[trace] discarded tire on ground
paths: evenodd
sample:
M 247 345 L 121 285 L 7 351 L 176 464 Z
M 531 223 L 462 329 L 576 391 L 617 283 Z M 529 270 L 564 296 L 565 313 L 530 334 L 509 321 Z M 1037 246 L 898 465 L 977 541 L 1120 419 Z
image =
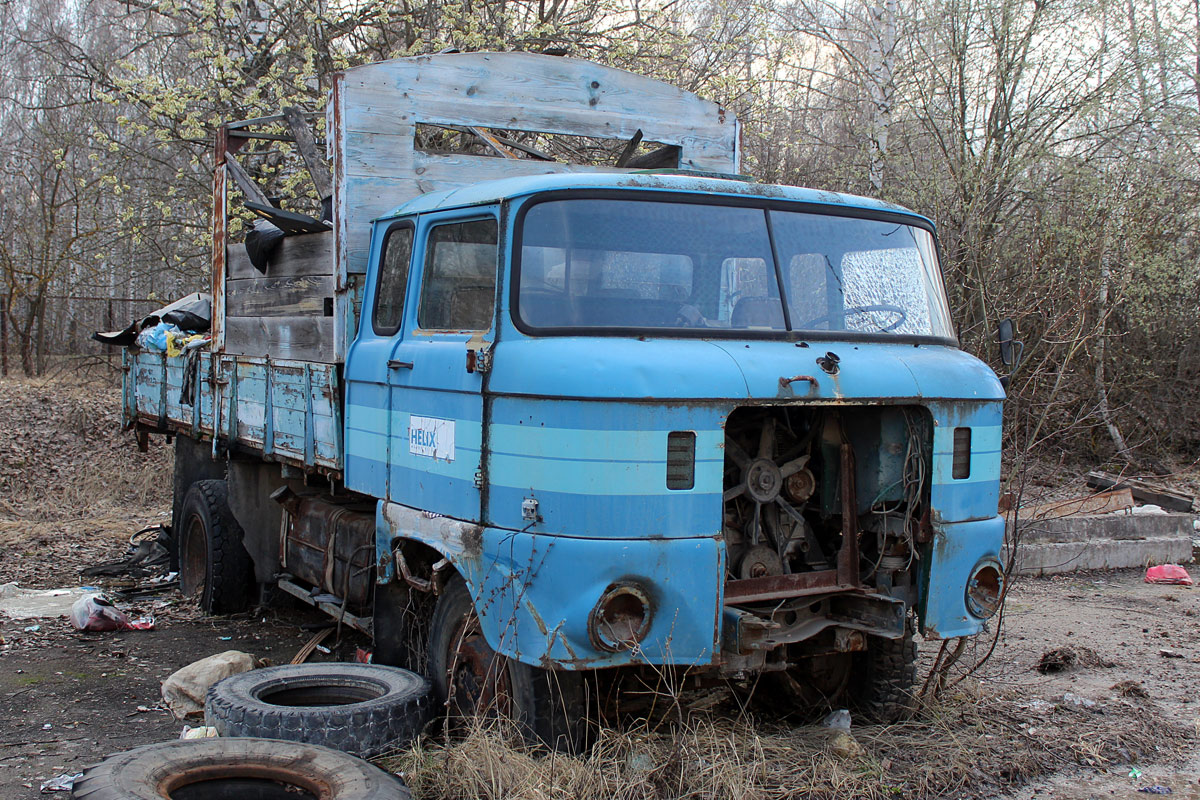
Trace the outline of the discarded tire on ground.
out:
M 232 676 L 219 682 L 210 689 L 205 704 L 206 724 L 216 728 L 222 737 L 250 736 L 318 744 L 367 758 L 406 744 L 420 732 L 430 716 L 430 684 L 425 678 L 400 668 L 354 663 L 315 663 L 267 668 Z
M 88 769 L 74 782 L 72 797 L 90 800 L 254 800 L 410 800 L 409 792 L 400 780 L 351 755 L 314 745 L 263 739 L 244 738 L 177 741 L 148 745 L 115 755 Z

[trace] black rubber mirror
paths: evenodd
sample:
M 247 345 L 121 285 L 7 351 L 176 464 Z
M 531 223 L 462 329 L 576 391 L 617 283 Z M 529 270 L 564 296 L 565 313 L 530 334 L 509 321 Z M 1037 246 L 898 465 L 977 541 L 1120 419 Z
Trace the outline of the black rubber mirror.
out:
M 1019 348 L 1022 344 L 1014 341 L 1014 324 L 1011 318 L 1005 318 L 998 323 L 997 334 L 997 340 L 999 344 L 1001 360 L 1003 364 L 1014 369 L 1019 358 Z

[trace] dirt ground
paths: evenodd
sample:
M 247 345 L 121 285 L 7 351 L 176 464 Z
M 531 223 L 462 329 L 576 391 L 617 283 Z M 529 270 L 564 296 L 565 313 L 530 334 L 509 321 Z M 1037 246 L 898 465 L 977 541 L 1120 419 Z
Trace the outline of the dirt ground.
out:
M 853 728 L 866 753 L 843 769 L 854 781 L 841 790 L 822 784 L 810 796 L 914 796 L 1091 799 L 1147 796 L 1139 788 L 1168 786 L 1176 797 L 1200 799 L 1200 588 L 1144 585 L 1140 570 L 1024 580 L 1011 593 L 991 660 L 952 689 L 953 703 L 936 707 L 910 726 Z M 224 618 L 204 618 L 172 591 L 137 599 L 130 612 L 155 616 L 154 631 L 80 634 L 63 619 L 19 620 L 0 616 L 0 798 L 52 797 L 39 791 L 42 782 L 133 746 L 178 737 L 182 726 L 161 706 L 160 683 L 170 672 L 203 656 L 236 648 L 278 663 L 289 661 L 322 619 L 304 609 L 288 609 Z M 120 557 L 137 528 L 166 520 L 169 509 L 170 456 L 161 443 L 140 454 L 130 434 L 119 434 L 119 392 L 110 385 L 0 381 L 0 582 L 38 588 L 79 586 L 79 568 Z M 738 723 L 737 729 L 755 740 L 759 758 L 770 758 L 772 741 L 797 762 L 810 757 L 796 748 L 810 726 L 777 718 Z M 400 760 L 420 798 L 459 796 L 434 772 L 448 770 L 451 756 L 421 749 Z M 745 797 L 809 796 L 802 788 L 762 780 Z M 992 644 L 982 636 L 968 647 L 950 674 L 954 680 Z M 1043 674 L 1036 669 L 1047 651 L 1062 650 L 1063 669 Z M 348 636 L 322 659 L 350 658 L 360 641 Z M 922 643 L 923 676 L 937 652 L 933 643 Z M 790 774 L 768 765 L 755 774 Z M 674 796 L 660 787 L 648 796 Z M 921 749 L 908 746 L 919 731 Z

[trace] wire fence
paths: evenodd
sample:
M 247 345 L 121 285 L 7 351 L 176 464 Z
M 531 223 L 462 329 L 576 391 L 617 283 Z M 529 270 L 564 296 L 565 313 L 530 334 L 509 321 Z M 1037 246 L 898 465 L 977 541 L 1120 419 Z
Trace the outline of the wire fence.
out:
M 64 358 L 81 357 L 114 365 L 119 363 L 119 348 L 102 344 L 90 338 L 94 332 L 121 330 L 167 302 L 157 298 L 76 294 L 43 295 L 40 310 L 26 298 L 0 295 L 0 374 L 5 376 L 21 373 L 43 375 L 54 364 L 62 364 Z

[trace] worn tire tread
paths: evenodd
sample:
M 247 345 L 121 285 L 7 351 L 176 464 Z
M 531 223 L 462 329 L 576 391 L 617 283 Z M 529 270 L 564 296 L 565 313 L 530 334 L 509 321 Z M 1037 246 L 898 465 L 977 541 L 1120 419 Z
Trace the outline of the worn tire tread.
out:
M 431 715 L 429 681 L 406 670 L 378 665 L 316 663 L 269 668 L 232 676 L 210 687 L 205 706 L 206 725 L 214 727 L 222 737 L 255 737 L 310 743 L 368 758 L 405 745 L 421 732 Z M 277 706 L 256 699 L 256 687 L 287 676 L 332 677 L 330 685 L 336 685 L 337 674 L 346 675 L 348 671 L 360 675 L 371 675 L 392 685 L 392 689 L 382 697 L 363 703 L 323 706 Z

